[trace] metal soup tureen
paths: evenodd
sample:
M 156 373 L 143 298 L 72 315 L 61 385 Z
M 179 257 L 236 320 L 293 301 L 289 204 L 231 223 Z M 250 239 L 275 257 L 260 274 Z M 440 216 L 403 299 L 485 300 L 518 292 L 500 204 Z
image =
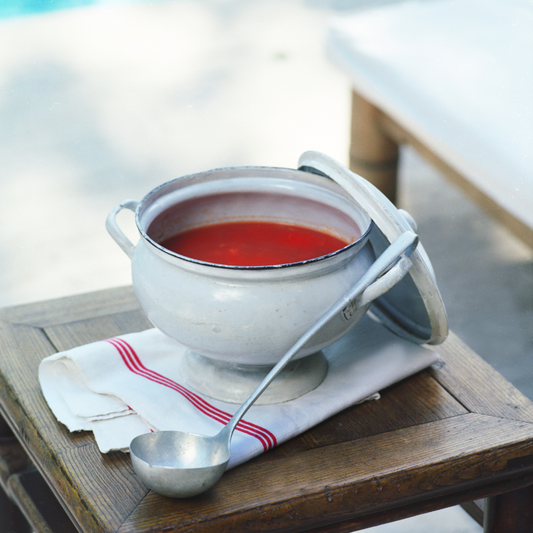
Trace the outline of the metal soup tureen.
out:
M 256 403 L 274 403 L 289 400 L 302 395 L 320 385 L 327 372 L 327 362 L 321 351 L 342 337 L 356 325 L 372 306 L 372 314 L 398 334 L 420 343 L 440 343 L 447 335 L 446 315 L 429 261 L 415 234 L 416 226 L 407 214 L 397 209 L 364 179 L 352 173 L 331 158 L 317 152 L 307 152 L 300 157 L 298 170 L 266 167 L 240 167 L 211 170 L 174 179 L 150 191 L 141 201 L 127 200 L 114 207 L 107 219 L 106 226 L 111 236 L 131 259 L 133 287 L 142 309 L 153 325 L 189 349 L 181 364 L 181 372 L 188 386 L 211 397 L 240 404 L 295 342 L 378 261 L 383 262 L 382 275 L 370 281 L 365 291 L 353 302 L 348 301 L 343 311 L 310 339 Z M 244 267 L 210 263 L 180 255 L 160 245 L 165 239 L 183 231 L 203 226 L 236 221 L 261 221 L 298 225 L 330 234 L 350 243 L 338 251 L 309 260 L 286 264 Z M 135 246 L 117 225 L 116 215 L 124 208 L 134 211 L 140 238 Z M 406 255 L 406 246 L 399 250 L 391 244 L 407 232 L 415 237 Z

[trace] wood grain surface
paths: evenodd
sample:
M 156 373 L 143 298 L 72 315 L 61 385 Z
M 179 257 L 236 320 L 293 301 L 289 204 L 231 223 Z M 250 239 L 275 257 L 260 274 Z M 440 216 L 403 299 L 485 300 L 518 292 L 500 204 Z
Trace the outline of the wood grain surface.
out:
M 98 340 L 151 327 L 136 302 L 130 287 L 4 310 L 0 310 L 0 402 L 3 415 L 77 528 L 89 532 L 236 532 L 283 531 L 344 532 L 520 488 L 533 483 L 533 405 L 453 334 L 438 350 L 446 365 L 421 372 L 381 392 L 382 398 L 346 410 L 259 457 L 226 473 L 215 487 L 200 497 L 176 501 L 151 492 L 138 480 L 127 453 L 100 454 L 91 433 L 70 433 L 54 418 L 41 393 L 37 376 L 38 363 L 49 354 Z

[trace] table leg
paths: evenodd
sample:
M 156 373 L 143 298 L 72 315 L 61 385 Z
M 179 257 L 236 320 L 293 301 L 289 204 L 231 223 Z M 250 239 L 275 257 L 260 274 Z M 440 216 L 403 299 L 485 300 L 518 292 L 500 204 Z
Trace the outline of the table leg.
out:
M 485 501 L 484 516 L 484 533 L 530 533 L 533 528 L 533 485 L 495 496 L 488 497 Z
M 369 181 L 385 194 L 395 204 L 397 196 L 397 182 L 399 151 L 398 144 L 385 133 L 380 126 L 379 121 L 380 114 L 379 110 L 353 90 L 352 95 L 352 107 L 350 153 L 350 169 Z

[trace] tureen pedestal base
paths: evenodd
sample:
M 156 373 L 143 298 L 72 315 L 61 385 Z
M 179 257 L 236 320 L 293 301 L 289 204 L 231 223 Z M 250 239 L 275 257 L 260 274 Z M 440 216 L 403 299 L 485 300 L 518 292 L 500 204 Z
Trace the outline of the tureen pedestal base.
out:
M 186 386 L 209 397 L 229 403 L 241 404 L 247 399 L 273 367 L 269 365 L 253 365 L 233 364 L 212 359 L 189 351 L 182 360 L 181 372 Z M 289 363 L 256 401 L 255 405 L 266 405 L 285 402 L 299 397 L 316 388 L 324 379 L 328 370 L 328 361 L 321 351 Z

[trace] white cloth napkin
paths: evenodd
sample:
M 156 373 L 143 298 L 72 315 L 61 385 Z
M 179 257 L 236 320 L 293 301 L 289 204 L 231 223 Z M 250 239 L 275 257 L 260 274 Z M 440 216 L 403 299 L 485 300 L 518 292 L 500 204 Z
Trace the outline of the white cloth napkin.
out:
M 180 361 L 187 349 L 155 328 L 144 331 L 90 344 L 53 355 L 43 360 L 39 368 L 39 378 L 43 394 L 56 418 L 71 431 L 92 431 L 101 453 L 117 450 L 128 451 L 131 440 L 139 434 L 161 430 L 179 430 L 211 435 L 217 433 L 239 406 L 215 400 L 188 389 L 180 384 Z M 232 441 L 232 455 L 228 468 L 237 465 L 302 432 L 349 406 L 371 398 L 378 398 L 380 390 L 439 361 L 438 353 L 401 339 L 366 316 L 348 335 L 323 351 L 329 362 L 328 375 L 317 388 L 301 397 L 287 402 L 262 406 L 252 406 L 235 432 Z

